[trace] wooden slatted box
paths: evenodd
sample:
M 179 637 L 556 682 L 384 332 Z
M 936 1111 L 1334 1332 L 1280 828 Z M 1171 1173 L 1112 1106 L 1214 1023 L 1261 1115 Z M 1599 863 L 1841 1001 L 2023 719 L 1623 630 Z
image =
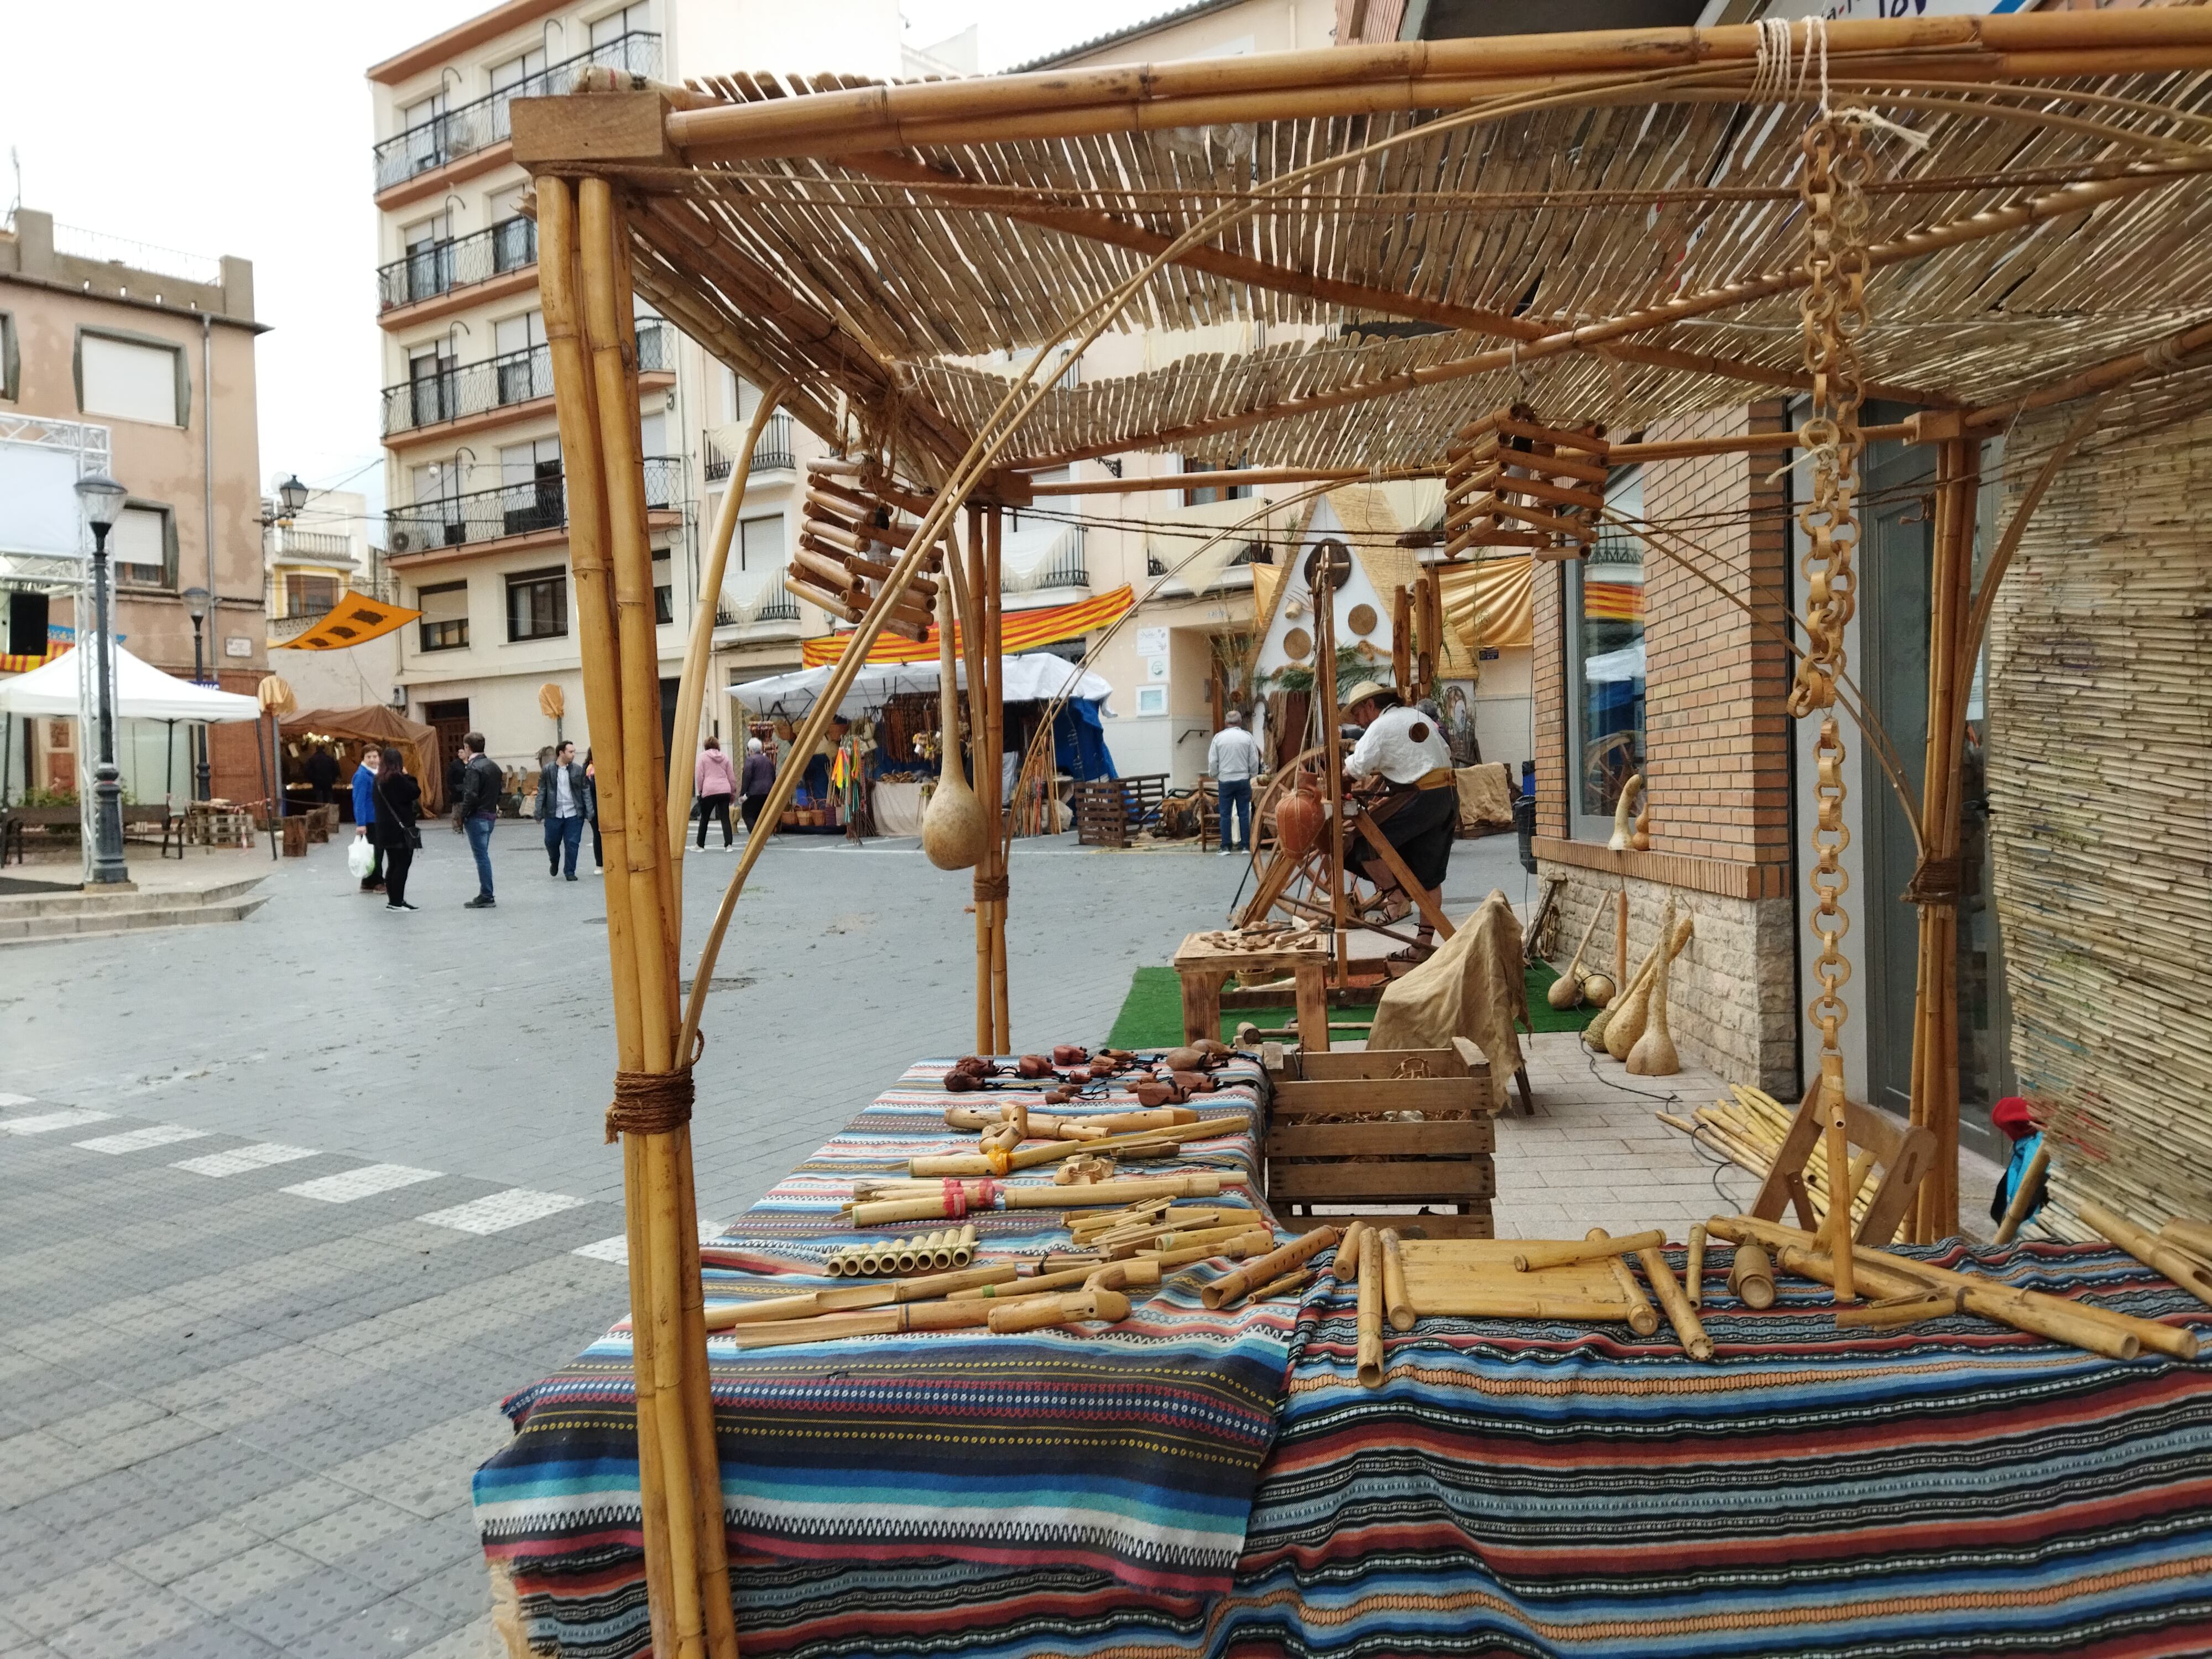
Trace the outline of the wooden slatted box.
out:
M 1267 1197 L 1278 1213 L 1327 1210 L 1370 1215 L 1382 1224 L 1417 1226 L 1430 1237 L 1492 1237 L 1491 1201 L 1495 1194 L 1494 1127 L 1487 1063 L 1471 1043 L 1449 1048 L 1391 1051 L 1269 1052 L 1273 1097 L 1264 1153 Z M 1430 1213 L 1386 1213 L 1379 1206 L 1418 1206 Z

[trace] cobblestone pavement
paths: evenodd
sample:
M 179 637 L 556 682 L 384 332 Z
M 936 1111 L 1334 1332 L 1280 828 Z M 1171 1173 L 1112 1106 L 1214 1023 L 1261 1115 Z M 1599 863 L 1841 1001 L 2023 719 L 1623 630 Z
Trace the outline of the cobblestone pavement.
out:
M 603 910 L 596 883 L 548 880 L 531 826 L 501 826 L 495 912 L 462 911 L 475 883 L 465 848 L 434 830 L 406 915 L 355 892 L 337 846 L 274 868 L 264 909 L 243 924 L 15 948 L 0 955 L 0 1656 L 479 1655 L 489 1650 L 488 1593 L 468 1510 L 468 1474 L 506 1435 L 495 1402 L 563 1361 L 623 1310 L 618 1154 L 599 1134 L 611 1060 Z M 763 862 L 717 969 L 696 1120 L 702 1214 L 732 1216 L 828 1136 L 916 1055 L 963 1047 L 973 1017 L 967 878 L 935 872 L 910 846 L 829 843 L 778 845 Z M 1164 961 L 1182 934 L 1224 914 L 1243 866 L 1205 854 L 1093 854 L 1063 843 L 1025 843 L 1014 857 L 1013 1028 L 1024 1046 L 1103 1037 L 1135 966 Z M 1568 1040 L 1551 1039 L 1530 1062 L 1541 1111 L 1500 1125 L 1501 1231 L 1686 1224 L 1712 1209 L 1708 1165 L 1650 1116 L 1654 1104 L 1598 1079 Z M 1461 846 L 1447 902 L 1462 914 L 1494 884 L 1528 896 L 1508 836 Z M 687 917 L 697 938 L 733 862 L 717 851 L 687 857 Z M 1701 1100 L 1711 1080 L 1686 1074 L 1655 1091 Z

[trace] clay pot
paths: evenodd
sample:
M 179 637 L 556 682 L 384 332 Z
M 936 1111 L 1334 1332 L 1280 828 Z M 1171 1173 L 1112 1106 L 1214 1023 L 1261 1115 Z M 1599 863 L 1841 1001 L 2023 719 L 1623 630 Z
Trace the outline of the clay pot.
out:
M 1284 851 L 1294 857 L 1302 857 L 1318 844 L 1325 817 L 1324 806 L 1319 793 L 1311 786 L 1310 780 L 1302 780 L 1297 787 L 1275 806 L 1275 824 L 1279 842 Z

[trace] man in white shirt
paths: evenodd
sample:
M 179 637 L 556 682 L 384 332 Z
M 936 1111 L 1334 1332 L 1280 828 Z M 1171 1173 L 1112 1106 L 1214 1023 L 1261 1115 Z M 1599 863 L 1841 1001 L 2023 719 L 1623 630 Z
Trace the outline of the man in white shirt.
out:
M 575 757 L 573 743 L 563 741 L 541 771 L 534 815 L 542 822 L 550 876 L 562 876 L 564 854 L 566 880 L 577 880 L 575 870 L 582 832 L 592 814 L 592 787 Z
M 1370 680 L 1352 688 L 1344 704 L 1345 719 L 1364 728 L 1344 767 L 1347 786 L 1359 792 L 1372 821 L 1432 903 L 1439 903 L 1457 825 L 1457 793 L 1449 747 L 1434 720 L 1422 710 L 1401 706 L 1395 691 Z M 1356 871 L 1388 894 L 1404 885 L 1364 836 L 1347 839 L 1346 858 Z M 1425 915 L 1419 924 L 1417 946 L 1397 953 L 1395 960 L 1419 961 L 1433 949 L 1433 927 Z M 1416 896 L 1406 894 L 1401 901 L 1411 908 Z
M 1243 713 L 1231 708 L 1224 716 L 1224 725 L 1210 742 L 1205 772 L 1216 780 L 1222 856 L 1249 850 L 1250 841 L 1253 779 L 1259 769 L 1259 745 L 1243 726 Z M 1232 806 L 1239 824 L 1235 840 L 1231 840 Z

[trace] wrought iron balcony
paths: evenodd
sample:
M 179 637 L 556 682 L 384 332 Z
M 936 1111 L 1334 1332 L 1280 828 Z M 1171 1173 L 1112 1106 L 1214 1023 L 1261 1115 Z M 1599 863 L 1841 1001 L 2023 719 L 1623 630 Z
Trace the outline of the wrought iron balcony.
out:
M 566 520 L 565 479 L 559 474 L 550 475 L 419 502 L 387 511 L 388 544 L 394 556 L 484 543 L 565 527 Z M 682 504 L 684 471 L 682 457 L 659 456 L 644 459 L 646 503 L 650 510 L 672 510 Z
M 1019 574 L 1007 573 L 1001 585 L 1007 592 L 1028 592 L 1062 587 L 1088 588 L 1089 583 L 1081 526 L 1077 527 L 1069 544 L 1029 570 Z
M 510 137 L 509 108 L 512 100 L 567 92 L 578 68 L 600 66 L 646 76 L 659 76 L 661 64 L 661 37 L 657 33 L 632 31 L 551 64 L 488 95 L 436 114 L 374 146 L 374 190 L 380 193 L 410 179 L 506 141 Z
M 537 233 L 534 221 L 518 216 L 469 235 L 437 241 L 411 250 L 402 258 L 382 266 L 378 272 L 380 312 L 414 304 L 534 265 L 537 257 Z
M 540 345 L 461 367 L 444 359 L 406 383 L 386 388 L 383 393 L 383 430 L 385 436 L 443 423 L 495 409 L 551 396 L 553 389 L 548 349 Z M 669 328 L 657 321 L 640 321 L 635 331 L 640 372 L 662 372 L 672 369 L 673 349 Z
M 716 626 L 726 626 L 799 621 L 800 614 L 797 600 L 779 586 L 763 589 L 757 600 L 733 606 L 724 601 L 717 605 Z
M 796 463 L 792 444 L 793 420 L 787 413 L 772 415 L 757 445 L 749 465 L 749 473 L 794 469 Z M 703 439 L 704 477 L 708 483 L 726 479 L 733 469 L 735 459 L 709 436 Z

